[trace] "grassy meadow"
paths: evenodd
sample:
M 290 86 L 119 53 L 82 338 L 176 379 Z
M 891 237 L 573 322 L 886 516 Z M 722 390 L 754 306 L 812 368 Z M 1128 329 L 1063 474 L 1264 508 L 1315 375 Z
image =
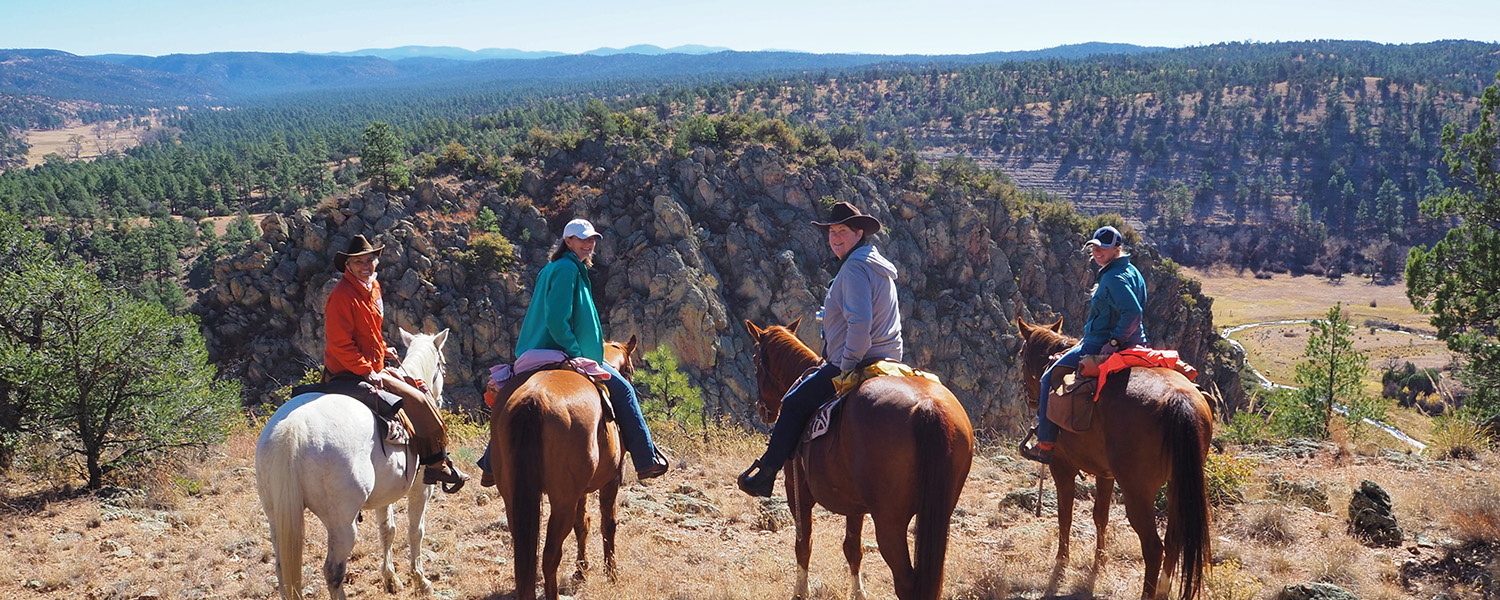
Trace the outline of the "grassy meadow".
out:
M 1402 455 L 1360 456 L 1328 444 L 1302 456 L 1266 454 L 1266 448 L 1230 447 L 1228 463 L 1242 466 L 1246 473 L 1228 477 L 1223 488 L 1237 490 L 1246 502 L 1219 507 L 1214 514 L 1214 569 L 1208 585 L 1210 599 L 1270 598 L 1285 585 L 1314 580 L 1333 582 L 1367 599 L 1428 598 L 1443 590 L 1452 598 L 1480 598 L 1483 593 L 1441 570 L 1444 544 L 1495 533 L 1500 517 L 1496 455 L 1486 453 L 1472 461 L 1434 462 Z M 258 428 L 246 425 L 223 445 L 172 469 L 141 474 L 143 494 L 77 495 L 53 486 L 69 476 L 60 470 L 47 479 L 17 468 L 3 478 L 0 598 L 276 598 L 274 559 L 254 483 L 253 450 Z M 564 593 L 581 599 L 752 599 L 789 597 L 796 578 L 792 527 L 775 511 L 736 491 L 732 477 L 760 451 L 764 436 L 725 429 L 703 436 L 658 426 L 658 434 L 675 456 L 673 472 L 642 487 L 629 476 L 621 496 L 618 560 L 622 577 L 613 584 L 602 576 L 597 514 L 589 545 L 595 572 L 583 583 L 568 579 L 575 557 L 572 540 L 564 546 Z M 1008 444 L 982 443 L 953 522 L 947 564 L 946 599 L 1024 599 L 1044 596 L 1056 548 L 1055 509 L 1044 508 L 1041 517 L 1013 500 L 1036 490 L 1038 468 L 1016 457 Z M 512 546 L 495 491 L 472 484 L 456 495 L 439 494 L 429 506 L 422 552 L 435 599 L 499 599 L 513 597 Z M 1112 507 L 1104 569 L 1089 581 L 1094 542 L 1090 500 L 1080 500 L 1074 523 L 1072 561 L 1058 581 L 1057 594 L 1070 598 L 1136 598 L 1143 568 L 1138 543 L 1118 504 Z M 1345 531 L 1350 492 L 1364 479 L 1378 481 L 1392 496 L 1396 516 L 1408 535 L 1402 548 L 1366 548 Z M 394 595 L 381 589 L 377 528 L 367 512 L 349 569 L 347 592 L 355 598 L 418 598 L 407 573 L 403 501 L 398 504 L 397 569 L 406 585 Z M 818 509 L 811 567 L 813 599 L 847 598 L 849 579 L 840 547 L 843 520 Z M 326 533 L 308 513 L 304 588 L 312 598 L 328 597 L 320 572 Z M 877 551 L 869 521 L 863 532 L 865 586 L 872 598 L 893 599 L 890 574 Z M 1327 492 L 1329 506 L 1315 508 L 1273 499 L 1268 483 L 1273 477 L 1307 482 Z M 458 455 L 468 462 L 483 448 L 483 428 L 458 427 Z M 1403 570 L 1433 565 L 1434 573 L 1413 569 L 1403 585 Z

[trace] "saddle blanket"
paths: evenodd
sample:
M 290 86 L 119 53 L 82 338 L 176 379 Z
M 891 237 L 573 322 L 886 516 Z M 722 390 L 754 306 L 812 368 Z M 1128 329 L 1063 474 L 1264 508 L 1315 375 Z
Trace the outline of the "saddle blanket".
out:
M 385 425 L 386 431 L 384 438 L 386 442 L 395 445 L 406 445 L 410 443 L 412 435 L 408 425 L 405 422 L 404 418 L 391 418 L 380 421 Z
M 569 358 L 563 351 L 544 349 L 533 349 L 525 352 L 512 364 L 498 364 L 490 368 L 490 378 L 484 398 L 488 406 L 493 406 L 497 392 L 502 389 L 511 378 L 517 375 L 563 363 L 568 368 L 586 376 L 597 384 L 608 379 L 612 376 L 595 361 L 582 357 Z
M 895 361 L 881 360 L 867 366 L 844 372 L 833 380 L 836 394 L 834 399 L 823 404 L 814 415 L 806 428 L 804 440 L 811 440 L 822 436 L 830 429 L 833 412 L 843 398 L 857 389 L 863 382 L 876 377 L 886 376 L 919 377 L 925 378 L 937 383 L 942 383 L 937 375 L 916 369 Z
M 886 376 L 920 377 L 928 379 L 936 383 L 942 383 L 937 375 L 910 367 L 900 362 L 885 360 L 879 360 L 867 366 L 847 371 L 834 378 L 833 382 L 836 392 L 836 397 L 841 397 L 857 389 L 862 382 L 875 377 Z
M 1094 399 L 1096 402 L 1106 380 L 1110 374 L 1136 367 L 1148 367 L 1172 369 L 1181 373 L 1191 381 L 1195 381 L 1198 374 L 1196 368 L 1181 360 L 1178 351 L 1155 349 L 1144 346 L 1136 346 L 1120 350 L 1112 354 L 1095 357 L 1087 357 L 1081 362 L 1077 373 L 1064 377 L 1063 386 L 1066 392 L 1071 391 L 1092 379 L 1094 384 Z

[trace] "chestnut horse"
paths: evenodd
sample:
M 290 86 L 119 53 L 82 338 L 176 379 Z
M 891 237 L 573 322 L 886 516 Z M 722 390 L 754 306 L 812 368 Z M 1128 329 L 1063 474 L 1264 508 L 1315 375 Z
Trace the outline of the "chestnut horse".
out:
M 497 487 L 504 503 L 512 535 L 517 600 L 534 600 L 542 493 L 549 497 L 550 513 L 542 559 L 545 598 L 556 600 L 559 596 L 557 572 L 562 556 L 562 546 L 570 529 L 576 535 L 578 566 L 575 578 L 582 579 L 588 568 L 585 549 L 589 522 L 586 512 L 587 494 L 598 490 L 606 574 L 615 578 L 616 499 L 621 485 L 623 454 L 617 423 L 605 420 L 598 390 L 585 376 L 570 370 L 549 370 L 532 373 L 508 398 L 498 399 L 492 410 L 491 427 L 492 466 Z M 627 343 L 605 342 L 605 359 L 628 379 L 635 371 L 630 357 L 638 344 L 634 335 Z
M 1092 576 L 1102 568 L 1110 503 L 1117 480 L 1121 490 L 1129 523 L 1139 537 L 1145 568 L 1142 598 L 1154 599 L 1168 591 L 1180 555 L 1182 599 L 1190 600 L 1202 591 L 1204 570 L 1210 558 L 1209 507 L 1204 469 L 1212 431 L 1212 412 L 1202 393 L 1184 375 L 1167 368 L 1137 368 L 1109 376 L 1094 408 L 1094 427 L 1082 434 L 1061 430 L 1050 466 L 1057 493 L 1059 531 L 1058 550 L 1048 593 L 1054 592 L 1067 560 L 1076 476 L 1080 470 L 1097 477 L 1095 504 L 1096 545 Z M 1052 356 L 1073 346 L 1078 340 L 1061 335 L 1061 319 L 1049 326 L 1033 326 L 1018 318 L 1017 322 L 1023 339 L 1021 355 L 1029 405 L 1035 410 L 1039 397 L 1040 379 Z M 1168 482 L 1165 569 L 1163 569 L 1163 539 L 1158 535 L 1154 503 L 1161 485 Z
M 809 598 L 808 567 L 811 551 L 812 509 L 815 502 L 847 518 L 843 550 L 850 567 L 851 599 L 864 597 L 859 570 L 862 553 L 861 532 L 865 513 L 872 516 L 879 550 L 892 572 L 899 600 L 936 600 L 941 594 L 950 520 L 971 466 L 974 445 L 972 426 L 962 406 L 947 388 L 926 378 L 889 376 L 870 379 L 842 400 L 843 405 L 824 436 L 801 444 L 785 465 L 787 495 L 796 526 L 796 555 L 799 566 L 796 597 Z M 800 319 L 790 325 L 761 329 L 748 320 L 744 323 L 757 344 L 755 357 L 759 397 L 758 410 L 764 422 L 775 423 L 783 397 L 802 373 L 822 360 L 794 335 Z M 907 534 L 912 517 L 916 517 L 915 564 L 911 560 Z

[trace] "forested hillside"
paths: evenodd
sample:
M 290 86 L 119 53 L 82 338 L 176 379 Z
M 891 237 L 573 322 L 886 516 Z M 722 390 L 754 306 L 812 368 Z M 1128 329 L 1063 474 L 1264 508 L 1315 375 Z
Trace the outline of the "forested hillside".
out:
M 0 208 L 31 215 L 118 216 L 198 210 L 221 214 L 247 201 L 263 208 L 294 208 L 331 191 L 322 180 L 349 183 L 353 174 L 340 175 L 366 123 L 387 120 L 401 132 L 408 154 L 436 153 L 450 141 L 466 145 L 487 165 L 530 146 L 533 128 L 564 137 L 581 127 L 585 99 L 603 98 L 610 109 L 647 108 L 641 127 L 662 127 L 701 114 L 755 113 L 826 131 L 835 150 L 918 152 L 931 163 L 960 171 L 999 167 L 1021 188 L 1064 196 L 1087 213 L 1118 212 L 1137 224 L 1172 257 L 1189 265 L 1217 261 L 1254 269 L 1397 276 L 1408 246 L 1437 238 L 1450 224 L 1426 220 L 1415 208 L 1418 200 L 1444 188 L 1438 139 L 1443 122 L 1472 123 L 1477 92 L 1500 70 L 1500 46 L 1461 41 L 1406 45 L 1319 41 L 1269 44 L 1229 44 L 1147 53 L 962 65 L 1011 55 L 952 57 L 889 57 L 879 66 L 856 66 L 866 56 L 726 52 L 701 56 L 568 56 L 537 60 L 463 62 L 462 77 L 432 62 L 313 56 L 234 54 L 131 58 L 124 62 L 185 73 L 246 89 L 281 89 L 323 77 L 310 67 L 348 59 L 398 79 L 419 71 L 436 87 L 386 87 L 284 96 L 241 103 L 231 110 L 199 111 L 167 121 L 177 145 L 135 149 L 131 157 L 85 165 L 49 165 L 44 172 L 0 176 Z M 60 118 L 36 102 L 14 97 L 5 104 L 14 128 L 54 123 Z M 813 74 L 751 76 L 753 70 L 840 68 Z M 348 84 L 365 76 L 353 69 L 330 80 Z M 1109 51 L 1102 45 L 1075 52 Z
M 412 216 L 411 189 L 454 177 L 462 198 L 417 201 L 446 240 L 428 262 L 476 261 L 470 253 L 502 246 L 472 237 L 479 207 L 495 212 L 507 244 L 534 254 L 570 211 L 594 211 L 628 238 L 648 212 L 662 218 L 664 196 L 683 208 L 682 240 L 730 234 L 734 222 L 774 212 L 773 227 L 791 226 L 830 198 L 858 199 L 918 228 L 893 239 L 908 257 L 975 261 L 971 268 L 927 280 L 950 264 L 918 266 L 912 303 L 948 316 L 969 314 L 948 305 L 992 259 L 978 259 L 991 244 L 1004 254 L 1022 294 L 963 325 L 919 326 L 919 339 L 948 340 L 946 332 L 974 326 L 1001 336 L 973 344 L 1000 343 L 1014 316 L 1074 315 L 1082 306 L 1070 283 L 1053 289 L 1027 265 L 1068 263 L 1057 246 L 1040 263 L 1009 260 L 1028 253 L 1015 245 L 1075 245 L 1086 223 L 1053 199 L 1068 199 L 1084 213 L 1117 212 L 1175 263 L 1225 262 L 1254 269 L 1395 275 L 1409 245 L 1439 237 L 1450 223 L 1422 218 L 1414 203 L 1449 185 L 1438 163 L 1442 124 L 1473 125 L 1477 90 L 1500 69 L 1497 46 L 1460 41 L 1395 47 L 1346 42 L 1230 44 L 1135 55 L 950 66 L 897 64 L 786 77 L 700 72 L 690 86 L 653 78 L 419 88 L 394 86 L 262 98 L 212 110 L 189 108 L 156 113 L 151 138 L 138 147 L 87 161 L 57 160 L 0 174 L 0 208 L 42 228 L 59 252 L 88 260 L 103 279 L 180 312 L 196 305 L 222 344 L 224 326 L 305 337 L 303 315 L 320 305 L 300 287 L 302 313 L 272 305 L 288 322 L 267 329 L 263 305 L 279 293 L 259 284 L 261 274 L 289 286 L 333 252 L 329 240 L 293 252 L 266 242 L 249 213 L 282 214 L 280 228 L 345 226 L 330 210 L 370 205 L 369 124 L 388 122 L 387 167 L 400 170 L 386 199 Z M 1226 348 L 1210 353 L 1213 331 L 1206 318 L 1190 321 L 1205 333 L 1165 335 L 1198 359 L 1235 369 Z M 703 305 L 781 319 L 793 313 L 708 286 L 695 292 L 720 299 Z M 705 369 L 737 355 L 727 337 L 692 351 L 700 384 L 716 384 Z M 721 284 L 729 279 L 730 264 L 707 269 L 718 254 L 676 249 L 683 263 Z M 74 103 L 68 118 L 125 117 L 148 106 Z M 1205 302 L 1168 277 L 1169 314 L 1198 314 Z M 258 344 L 255 355 L 284 370 L 295 343 Z M 952 371 L 966 391 L 1008 380 L 1009 374 Z M 425 267 L 389 274 L 417 293 L 439 272 Z M 652 341 L 682 339 L 656 322 L 633 315 Z M 43 114 L 57 99 L 21 100 L 15 113 Z M 754 260 L 768 260 L 779 242 L 760 236 Z M 734 59 L 732 52 L 703 56 L 650 57 L 665 61 Z M 955 357 L 936 342 L 920 352 L 939 362 Z M 363 223 L 380 234 L 405 217 Z M 819 266 L 798 265 L 804 279 L 817 282 Z M 522 287 L 503 292 L 506 302 L 523 303 Z M 447 282 L 460 295 L 472 271 Z M 561 57 L 585 62 L 630 60 L 614 57 Z M 473 362 L 502 357 L 468 349 Z M 723 414 L 743 408 L 721 396 Z M 245 357 L 215 356 L 248 369 Z M 1014 416 L 1006 405 L 980 408 Z M 733 335 L 715 320 L 715 336 Z M 498 333 L 483 344 L 506 344 Z

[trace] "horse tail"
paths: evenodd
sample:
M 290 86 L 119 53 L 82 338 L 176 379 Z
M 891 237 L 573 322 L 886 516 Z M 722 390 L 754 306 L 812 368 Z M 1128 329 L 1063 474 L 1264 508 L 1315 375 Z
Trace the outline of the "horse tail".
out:
M 269 523 L 280 589 L 284 600 L 298 600 L 302 598 L 302 566 L 304 538 L 304 502 L 297 466 L 299 450 L 304 444 L 306 435 L 304 423 L 282 420 L 263 434 L 257 445 L 256 456 L 257 489 Z
M 918 497 L 916 511 L 915 557 L 914 565 L 916 598 L 920 600 L 938 600 L 941 595 L 951 517 L 964 475 L 956 472 L 953 454 L 960 449 L 956 447 L 954 425 L 936 401 L 929 401 L 928 406 L 915 412 L 915 432 L 918 478 Z
M 515 577 L 518 597 L 527 598 L 535 587 L 538 564 L 538 547 L 541 517 L 541 501 L 544 473 L 541 431 L 542 427 L 541 406 L 536 398 L 528 398 L 515 405 L 510 422 L 511 449 L 507 454 L 511 457 L 513 487 L 510 525 L 515 549 Z
M 1205 457 L 1212 419 L 1202 411 L 1191 393 L 1180 393 L 1166 406 L 1164 417 L 1166 429 L 1165 443 L 1169 446 L 1171 461 L 1166 539 L 1168 550 L 1181 549 L 1181 600 L 1191 600 L 1203 591 L 1205 569 L 1211 558 L 1210 513 L 1205 472 Z

